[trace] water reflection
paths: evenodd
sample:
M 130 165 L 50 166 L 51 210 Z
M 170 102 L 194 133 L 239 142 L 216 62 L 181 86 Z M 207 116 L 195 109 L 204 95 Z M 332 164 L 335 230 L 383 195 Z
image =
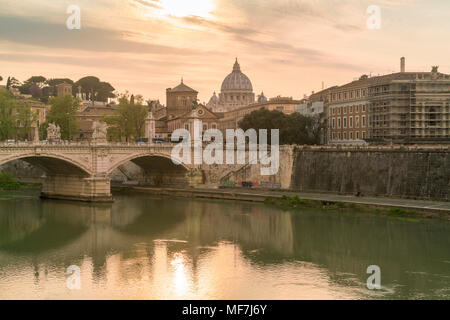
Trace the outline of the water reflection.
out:
M 33 195 L 21 197 L 4 195 L 0 201 L 0 298 L 77 298 L 212 299 L 293 299 L 399 298 L 450 298 L 450 277 L 449 224 L 442 222 L 409 222 L 348 213 L 339 214 L 312 210 L 296 213 L 285 212 L 259 204 L 197 200 L 158 198 L 143 196 L 117 196 L 113 205 L 94 205 L 70 202 L 42 201 Z M 373 264 L 381 266 L 383 291 L 375 292 L 365 289 L 366 268 Z M 71 265 L 79 265 L 82 271 L 82 291 L 70 291 L 65 286 L 65 269 Z

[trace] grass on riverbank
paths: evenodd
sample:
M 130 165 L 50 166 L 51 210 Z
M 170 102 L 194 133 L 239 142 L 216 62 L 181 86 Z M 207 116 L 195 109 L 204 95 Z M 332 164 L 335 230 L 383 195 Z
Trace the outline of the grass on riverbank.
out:
M 22 184 L 16 180 L 12 173 L 11 173 L 7 171 L 1 171 L 0 174 L 0 189 L 7 190 L 15 190 L 21 187 Z
M 37 188 L 41 186 L 41 184 L 37 183 L 24 183 L 17 181 L 13 174 L 7 171 L 1 171 L 0 174 L 0 190 L 16 190 L 29 189 L 33 189 Z
M 269 205 L 272 205 L 285 210 L 292 210 L 306 208 L 313 208 L 334 211 L 352 210 L 357 210 L 358 212 L 369 213 L 413 221 L 418 221 L 422 218 L 435 218 L 450 219 L 447 214 L 432 213 L 428 212 L 398 208 L 387 208 L 370 205 L 342 202 L 311 200 L 302 199 L 297 196 L 289 196 L 283 195 L 281 198 L 267 197 L 264 202 Z

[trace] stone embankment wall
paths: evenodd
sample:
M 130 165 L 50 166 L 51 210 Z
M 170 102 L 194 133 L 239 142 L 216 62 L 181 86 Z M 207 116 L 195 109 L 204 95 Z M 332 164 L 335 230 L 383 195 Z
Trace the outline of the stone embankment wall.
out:
M 360 192 L 366 195 L 380 195 L 450 200 L 450 147 L 387 147 L 381 148 L 369 147 L 363 148 L 295 147 L 294 152 L 294 163 L 291 184 L 291 189 L 313 192 L 355 193 Z

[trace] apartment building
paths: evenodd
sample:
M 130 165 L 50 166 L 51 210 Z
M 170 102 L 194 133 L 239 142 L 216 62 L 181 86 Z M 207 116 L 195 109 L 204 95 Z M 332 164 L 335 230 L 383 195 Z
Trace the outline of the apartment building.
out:
M 326 107 L 327 121 L 327 144 L 357 144 L 363 141 L 371 143 L 450 143 L 450 75 L 437 72 L 439 67 L 432 67 L 431 72 L 405 72 L 405 58 L 401 58 L 401 72 L 386 75 L 373 77 L 363 76 L 357 80 L 342 86 L 334 87 L 328 94 L 328 102 Z

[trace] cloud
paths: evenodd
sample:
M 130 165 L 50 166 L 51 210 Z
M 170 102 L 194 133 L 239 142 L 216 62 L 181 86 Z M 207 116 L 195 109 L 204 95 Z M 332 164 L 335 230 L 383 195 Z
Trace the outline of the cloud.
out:
M 21 17 L 15 16 L 0 16 L 0 40 L 5 40 L 9 42 L 18 43 L 40 47 L 60 49 L 72 49 L 99 52 L 127 52 L 148 54 L 152 53 L 168 55 L 193 55 L 200 54 L 205 51 L 194 50 L 190 48 L 176 47 L 164 45 L 141 42 L 126 39 L 124 35 L 130 35 L 130 32 L 126 33 L 106 29 L 82 26 L 80 30 L 68 30 L 64 22 L 59 24 L 40 20 L 36 18 Z

